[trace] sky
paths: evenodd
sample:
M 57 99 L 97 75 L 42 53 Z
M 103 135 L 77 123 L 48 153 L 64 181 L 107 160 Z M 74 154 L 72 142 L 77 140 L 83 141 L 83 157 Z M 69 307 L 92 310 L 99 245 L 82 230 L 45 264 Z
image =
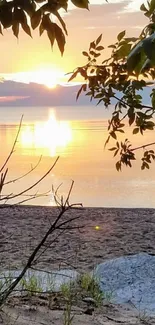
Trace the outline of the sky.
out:
M 21 31 L 18 40 L 14 37 L 11 30 L 4 31 L 4 36 L 0 36 L 1 48 L 0 75 L 6 79 L 27 82 L 31 81 L 36 82 L 43 82 L 52 87 L 57 82 L 67 80 L 66 76 L 64 80 L 64 74 L 71 71 L 78 66 L 84 64 L 85 60 L 81 52 L 88 49 L 89 43 L 98 37 L 102 32 L 103 36 L 103 45 L 106 46 L 111 43 L 115 42 L 117 34 L 122 30 L 126 30 L 128 36 L 134 36 L 138 34 L 143 26 L 147 23 L 147 19 L 139 9 L 141 4 L 147 1 L 137 0 L 109 0 L 109 4 L 104 0 L 90 0 L 90 10 L 78 9 L 71 4 L 67 14 L 61 12 L 66 23 L 68 30 L 68 36 L 64 55 L 62 58 L 55 43 L 53 51 L 52 51 L 46 35 L 38 36 L 38 30 L 33 32 L 33 40 L 31 38 Z M 52 77 L 53 81 L 51 78 L 51 71 L 53 71 Z

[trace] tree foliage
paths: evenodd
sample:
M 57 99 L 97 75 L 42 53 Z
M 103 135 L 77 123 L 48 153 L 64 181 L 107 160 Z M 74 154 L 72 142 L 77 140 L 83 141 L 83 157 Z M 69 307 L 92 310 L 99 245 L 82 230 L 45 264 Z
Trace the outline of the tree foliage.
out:
M 108 122 L 108 127 L 109 135 L 105 144 L 106 146 L 111 138 L 116 139 L 116 145 L 108 150 L 114 152 L 114 156 L 120 156 L 115 166 L 119 172 L 123 165 L 131 167 L 133 162 L 136 158 L 135 152 L 143 147 L 144 151 L 141 162 L 141 169 L 149 168 L 150 164 L 155 158 L 155 154 L 154 150 L 147 150 L 149 146 L 155 144 L 155 142 L 144 144 L 140 147 L 134 148 L 128 139 L 119 141 L 119 135 L 125 134 L 126 126 L 126 121 L 131 128 L 134 135 L 139 134 L 143 135 L 145 131 L 149 130 L 153 131 L 155 127 L 154 119 L 155 109 L 155 90 L 154 86 L 155 72 L 155 0 L 149 0 L 146 7 L 143 3 L 140 9 L 149 20 L 148 24 L 143 29 L 138 37 L 126 37 L 126 30 L 122 31 L 118 34 L 116 42 L 108 46 L 111 51 L 110 56 L 103 61 L 101 61 L 104 48 L 101 44 L 102 34 L 94 41 L 90 43 L 89 50 L 82 53 L 88 61 L 84 66 L 76 68 L 69 80 L 73 80 L 80 73 L 84 81 L 77 95 L 77 99 L 82 91 L 85 91 L 87 96 L 91 99 L 96 99 L 98 104 L 103 103 L 106 108 L 114 104 L 111 118 Z M 142 92 L 149 85 L 151 90 L 150 99 L 151 104 L 147 105 L 143 103 Z
M 63 55 L 66 40 L 64 39 L 67 34 L 67 30 L 66 25 L 59 12 L 60 8 L 66 10 L 67 12 L 69 0 L 8 0 L 0 0 L 0 32 L 3 36 L 3 29 L 11 28 L 14 35 L 18 38 L 20 29 L 21 27 L 25 33 L 32 37 L 32 30 L 39 28 L 40 37 L 44 32 L 46 32 L 51 44 L 52 49 L 55 41 L 56 41 L 60 51 Z M 88 9 L 89 0 L 70 0 L 76 7 Z M 55 22 L 55 18 L 59 22 L 60 26 Z

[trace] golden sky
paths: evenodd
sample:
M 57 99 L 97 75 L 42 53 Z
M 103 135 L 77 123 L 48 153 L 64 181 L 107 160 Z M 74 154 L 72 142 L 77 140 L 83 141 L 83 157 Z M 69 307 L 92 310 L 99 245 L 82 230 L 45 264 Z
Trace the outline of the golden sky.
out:
M 59 78 L 61 79 L 61 74 L 72 71 L 76 67 L 85 63 L 85 60 L 81 53 L 83 50 L 87 50 L 89 43 L 98 37 L 103 32 L 103 45 L 107 45 L 115 41 L 117 34 L 122 30 L 126 29 L 129 36 L 136 36 L 147 21 L 143 14 L 139 10 L 140 5 L 146 1 L 140 0 L 109 0 L 109 4 L 104 0 L 90 0 L 90 11 L 86 10 L 76 9 L 73 5 L 69 7 L 68 13 L 63 15 L 68 28 L 68 33 L 67 42 L 63 59 L 61 56 L 56 44 L 52 52 L 48 39 L 44 33 L 41 38 L 38 35 L 38 30 L 33 33 L 33 39 L 32 39 L 21 31 L 18 41 L 13 35 L 11 30 L 6 30 L 1 38 L 1 55 L 0 74 L 9 79 L 15 79 L 23 81 L 23 77 L 27 81 L 31 80 L 32 76 L 31 71 L 45 73 L 53 69 L 59 74 Z M 31 81 L 39 80 L 37 73 Z

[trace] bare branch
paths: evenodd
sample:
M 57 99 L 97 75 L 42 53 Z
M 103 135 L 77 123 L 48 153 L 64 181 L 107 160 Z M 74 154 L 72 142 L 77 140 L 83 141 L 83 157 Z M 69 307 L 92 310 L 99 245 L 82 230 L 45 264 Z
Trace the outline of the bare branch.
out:
M 11 183 L 16 183 L 14 182 L 18 181 L 27 176 L 31 173 L 37 168 L 41 161 L 42 157 L 41 155 L 38 161 L 34 167 L 30 167 L 32 168 L 26 173 L 19 177 L 9 181 L 3 184 L 3 185 L 7 185 Z
M 0 170 L 0 174 L 1 173 L 7 164 L 11 157 L 14 151 L 18 138 L 21 128 L 23 118 L 23 114 L 20 120 L 18 131 L 15 138 L 12 148 L 9 154 Z
M 59 156 L 58 156 L 55 161 L 51 167 L 39 180 L 29 187 L 22 191 L 18 193 L 11 196 L 12 195 L 7 196 L 4 198 L 0 198 L 0 202 L 1 201 L 5 199 L 13 199 L 17 197 L 21 196 L 27 192 L 32 189 L 39 184 L 42 180 L 46 178 L 47 176 L 52 170 L 55 166 L 58 160 L 59 160 Z

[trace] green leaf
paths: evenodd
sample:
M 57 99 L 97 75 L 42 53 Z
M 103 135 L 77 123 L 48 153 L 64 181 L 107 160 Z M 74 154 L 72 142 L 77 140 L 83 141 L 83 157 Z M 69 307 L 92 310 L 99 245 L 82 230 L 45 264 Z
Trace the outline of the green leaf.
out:
M 143 11 L 147 11 L 147 9 L 144 4 L 144 3 L 140 6 L 140 10 Z
M 89 9 L 88 4 L 89 6 L 89 1 L 87 0 L 71 0 L 71 1 L 76 7 L 84 9 Z
M 151 65 L 151 60 L 147 58 L 144 62 L 144 64 L 143 64 L 141 69 L 140 72 L 141 73 L 142 73 L 151 68 L 152 64 Z
M 154 32 L 151 36 L 143 40 L 143 47 L 144 51 L 147 56 L 148 59 L 150 59 L 151 63 L 155 64 L 155 34 Z
M 127 68 L 129 72 L 132 72 L 135 68 L 139 62 L 139 61 L 141 58 L 141 54 L 143 45 L 143 41 L 140 41 L 137 45 L 133 47 L 133 48 L 129 54 L 127 58 Z
M 116 53 L 117 59 L 121 59 L 127 56 L 128 56 L 129 53 L 131 49 L 131 44 L 125 43 L 127 44 L 122 45 L 118 50 Z
M 155 92 L 154 88 L 150 96 L 151 98 L 152 106 L 155 111 Z
M 152 14 L 155 9 L 155 0 L 151 0 L 150 5 L 149 12 Z
M 117 35 L 117 38 L 119 42 L 123 39 L 123 38 L 125 35 L 126 31 L 125 30 L 121 32 Z

